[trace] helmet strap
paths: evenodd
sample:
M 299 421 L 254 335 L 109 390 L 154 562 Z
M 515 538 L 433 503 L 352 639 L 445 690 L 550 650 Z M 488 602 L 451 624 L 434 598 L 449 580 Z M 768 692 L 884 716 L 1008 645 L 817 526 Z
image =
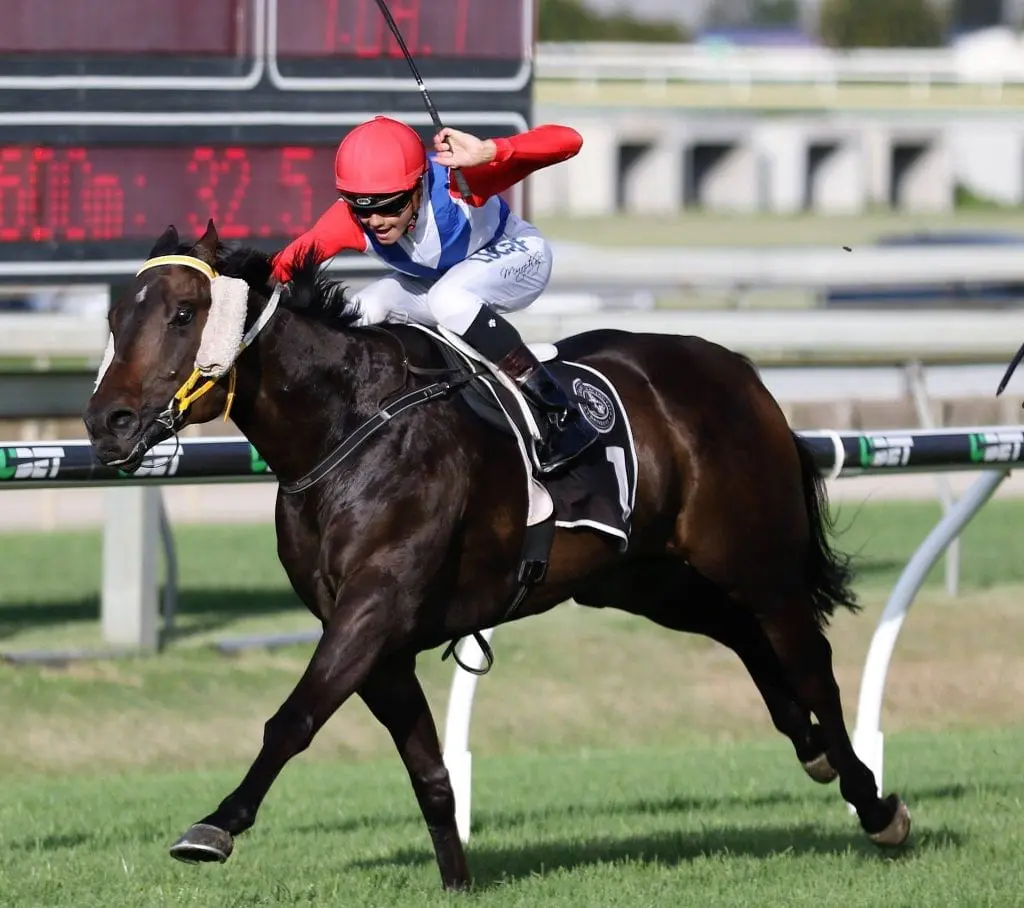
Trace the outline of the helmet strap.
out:
M 414 189 L 412 201 L 414 205 L 413 211 L 409 222 L 404 233 L 409 234 L 415 229 L 418 219 L 420 205 L 422 204 L 422 183 Z M 419 193 L 419 199 L 415 198 Z

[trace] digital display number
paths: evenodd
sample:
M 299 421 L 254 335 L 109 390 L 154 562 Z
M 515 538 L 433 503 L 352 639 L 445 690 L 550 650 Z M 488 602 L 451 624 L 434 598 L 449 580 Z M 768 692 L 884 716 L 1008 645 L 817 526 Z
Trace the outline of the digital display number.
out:
M 76 146 L 0 145 L 0 243 L 71 243 L 147 239 L 156 236 L 171 222 L 183 233 L 201 233 L 212 216 L 224 240 L 275 238 L 286 240 L 302 233 L 336 197 L 333 179 L 333 160 L 337 144 L 273 146 L 212 144 Z

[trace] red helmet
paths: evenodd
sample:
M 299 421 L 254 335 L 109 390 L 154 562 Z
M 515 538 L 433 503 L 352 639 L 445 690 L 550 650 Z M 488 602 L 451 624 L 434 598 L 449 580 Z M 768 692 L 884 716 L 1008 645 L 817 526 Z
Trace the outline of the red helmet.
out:
M 399 121 L 383 116 L 378 116 L 357 126 L 346 135 L 339 145 L 335 160 L 336 187 L 342 193 L 376 195 L 394 194 L 411 189 L 427 168 L 426 149 L 418 134 L 409 126 Z

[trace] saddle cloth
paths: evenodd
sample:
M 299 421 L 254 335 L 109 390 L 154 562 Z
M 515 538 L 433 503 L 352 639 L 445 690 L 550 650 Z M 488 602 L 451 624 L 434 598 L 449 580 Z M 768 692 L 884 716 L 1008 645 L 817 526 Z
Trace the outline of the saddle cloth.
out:
M 603 374 L 589 365 L 557 359 L 557 347 L 549 344 L 530 347 L 575 399 L 583 416 L 599 431 L 599 437 L 590 447 L 555 475 L 540 475 L 536 447 L 539 434 L 536 415 L 514 382 L 504 377 L 503 381 L 489 371 L 475 378 L 460 391 L 460 397 L 476 415 L 496 429 L 515 437 L 523 464 L 529 505 L 527 525 L 537 525 L 554 515 L 556 527 L 587 528 L 616 538 L 622 551 L 628 544 L 637 483 L 637 462 L 633 434 L 627 414 L 615 387 Z M 442 329 L 435 330 L 418 325 L 414 326 L 434 339 L 450 368 L 477 369 L 486 362 L 457 336 Z

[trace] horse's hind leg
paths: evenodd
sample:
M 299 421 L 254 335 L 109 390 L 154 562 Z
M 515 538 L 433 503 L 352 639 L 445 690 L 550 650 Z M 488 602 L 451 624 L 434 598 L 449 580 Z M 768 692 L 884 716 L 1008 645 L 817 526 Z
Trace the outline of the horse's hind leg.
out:
M 448 890 L 467 889 L 470 884 L 470 874 L 455 820 L 455 799 L 448 772 L 443 761 L 437 730 L 426 699 L 414 671 L 414 655 L 402 656 L 388 660 L 374 669 L 358 692 L 373 714 L 389 732 L 407 769 L 417 800 L 433 843 L 443 883 Z
M 896 794 L 880 799 L 874 773 L 857 757 L 845 726 L 839 689 L 833 671 L 831 646 L 815 619 L 810 604 L 801 604 L 801 596 L 795 595 L 782 600 L 769 601 L 759 598 L 754 607 L 763 628 L 801 701 L 813 711 L 829 744 L 828 759 L 839 775 L 840 790 L 845 800 L 855 808 L 861 825 L 876 843 L 882 845 L 901 845 L 910 832 L 909 812 Z
M 727 597 L 723 591 L 675 556 L 663 556 L 620 568 L 601 577 L 592 589 L 580 593 L 574 598 L 582 605 L 613 607 L 647 618 L 668 629 L 707 636 L 734 651 L 746 668 L 763 699 L 776 729 L 790 740 L 807 774 L 818 783 L 829 783 L 837 777 L 828 761 L 824 739 L 820 727 L 812 723 L 809 711 L 798 702 L 774 651 L 755 618 Z
M 812 722 L 810 711 L 798 700 L 772 647 L 761 627 L 749 612 L 739 607 L 716 588 L 708 584 L 710 592 L 707 598 L 689 604 L 681 613 L 674 609 L 678 624 L 670 624 L 659 616 L 650 615 L 657 622 L 680 630 L 710 637 L 735 652 L 747 670 L 764 701 L 776 729 L 790 740 L 806 774 L 816 782 L 827 784 L 836 779 L 837 773 L 828 760 L 825 737 L 820 726 Z

